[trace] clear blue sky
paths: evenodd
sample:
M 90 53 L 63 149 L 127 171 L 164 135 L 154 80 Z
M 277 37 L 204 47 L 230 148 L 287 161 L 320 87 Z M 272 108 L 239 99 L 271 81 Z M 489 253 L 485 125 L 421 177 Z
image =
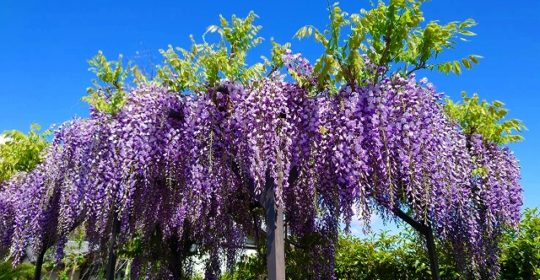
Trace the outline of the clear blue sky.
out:
M 293 49 L 313 59 L 318 50 L 311 41 L 299 42 L 291 38 L 297 29 L 306 24 L 323 27 L 327 19 L 325 0 L 286 1 L 224 1 L 208 0 L 184 1 L 37 1 L 0 0 L 0 130 L 13 129 L 27 130 L 30 123 L 36 122 L 46 127 L 54 123 L 58 124 L 75 116 L 87 116 L 87 105 L 79 100 L 85 93 L 85 88 L 91 84 L 92 76 L 85 61 L 101 49 L 111 59 L 122 53 L 126 58 L 148 64 L 162 62 L 157 50 L 170 44 L 187 47 L 189 34 L 201 35 L 208 25 L 217 23 L 218 14 L 244 16 L 252 9 L 260 16 L 259 24 L 263 25 L 262 36 L 267 38 L 274 37 L 278 42 L 293 41 Z M 521 161 L 525 203 L 527 207 L 540 206 L 540 75 L 537 69 L 540 65 L 540 0 L 516 1 L 450 1 L 434 0 L 425 4 L 426 19 L 437 19 L 443 22 L 473 18 L 480 24 L 473 30 L 479 35 L 450 53 L 455 59 L 472 53 L 484 56 L 480 65 L 458 77 L 441 75 L 433 72 L 419 73 L 434 82 L 438 89 L 453 97 L 458 97 L 461 91 L 476 92 L 488 100 L 498 99 L 506 103 L 511 116 L 522 119 L 530 130 L 524 133 L 526 141 L 511 146 Z M 343 9 L 353 12 L 369 6 L 369 0 L 341 1 Z M 257 55 L 267 53 L 268 45 L 257 50 Z

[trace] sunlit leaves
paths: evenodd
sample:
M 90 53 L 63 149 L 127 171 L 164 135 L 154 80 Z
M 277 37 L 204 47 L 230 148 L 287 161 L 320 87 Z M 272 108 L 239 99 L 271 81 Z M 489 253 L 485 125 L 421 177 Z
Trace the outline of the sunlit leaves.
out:
M 435 66 L 438 71 L 443 73 L 446 74 L 452 73 L 457 75 L 461 75 L 462 66 L 466 69 L 472 69 L 472 68 L 474 64 L 478 64 L 481 57 L 482 56 L 474 55 L 469 55 L 469 56 L 460 60 L 456 60 L 438 63 L 439 64 L 434 65 L 430 65 L 429 68 L 435 68 Z
M 471 18 L 460 22 L 452 22 L 442 25 L 435 21 L 431 21 L 422 28 L 421 23 L 425 21 L 420 7 L 424 1 L 407 0 L 391 1 L 387 4 L 381 1 L 369 11 L 363 10 L 358 13 L 349 14 L 341 10 L 337 3 L 329 7 L 330 23 L 323 32 L 312 26 L 301 27 L 296 34 L 296 38 L 312 37 L 324 47 L 325 51 L 316 62 L 314 67 L 319 89 L 342 84 L 363 84 L 369 81 L 378 80 L 389 70 L 410 74 L 420 69 L 435 69 L 442 72 L 461 74 L 461 66 L 453 61 L 448 63 L 433 63 L 440 53 L 447 49 L 453 48 L 457 39 L 476 35 L 469 29 L 476 24 Z M 381 70 L 374 73 L 365 70 L 361 67 L 364 63 L 363 54 Z M 473 65 L 468 61 L 479 62 L 475 57 L 463 62 L 465 68 L 470 69 Z
M 47 139 L 50 134 L 50 130 L 40 131 L 40 127 L 36 124 L 33 124 L 27 134 L 16 130 L 6 131 L 1 134 L 0 135 L 3 139 L 3 143 L 0 143 L 0 183 L 1 183 L 12 177 L 17 172 L 26 172 L 30 171 L 38 164 L 42 161 L 43 151 L 48 145 L 48 141 Z
M 191 37 L 192 45 L 190 49 L 168 47 L 170 48 L 160 51 L 165 59 L 165 65 L 159 67 L 157 81 L 177 92 L 189 91 L 194 92 L 199 92 L 214 86 L 223 79 L 243 83 L 248 83 L 263 76 L 266 68 L 263 62 L 248 66 L 246 62 L 248 51 L 261 43 L 263 39 L 257 35 L 262 27 L 253 23 L 257 17 L 252 11 L 244 18 L 233 16 L 230 21 L 220 15 L 220 25 L 212 25 L 208 27 L 202 43 L 198 43 Z M 206 36 L 216 32 L 221 39 L 217 42 L 207 42 Z
M 460 126 L 466 134 L 478 134 L 483 135 L 483 140 L 499 144 L 506 144 L 523 140 L 523 136 L 518 133 L 526 129 L 523 123 L 517 119 L 507 119 L 508 110 L 504 107 L 504 103 L 496 100 L 491 103 L 485 100 L 481 100 L 477 94 L 473 94 L 470 98 L 463 92 L 461 102 L 455 102 L 447 98 L 445 110 L 450 117 L 458 122 Z
M 275 41 L 272 38 L 271 42 L 272 46 L 271 53 L 271 57 L 269 61 L 267 57 L 262 57 L 265 62 L 266 66 L 270 67 L 270 72 L 267 74 L 270 75 L 274 72 L 277 71 L 283 67 L 284 65 L 283 57 L 290 48 L 291 44 L 290 43 L 280 44 Z
M 120 55 L 117 61 L 108 61 L 100 50 L 98 54 L 88 61 L 91 71 L 95 73 L 98 79 L 93 81 L 94 85 L 94 88 L 90 87 L 87 89 L 88 95 L 82 98 L 99 111 L 114 115 L 120 111 L 124 104 L 126 96 L 125 87 L 125 81 L 129 74 L 129 70 L 123 68 L 122 63 L 122 56 Z M 136 67 L 135 69 L 139 75 L 137 75 L 138 79 L 143 79 Z

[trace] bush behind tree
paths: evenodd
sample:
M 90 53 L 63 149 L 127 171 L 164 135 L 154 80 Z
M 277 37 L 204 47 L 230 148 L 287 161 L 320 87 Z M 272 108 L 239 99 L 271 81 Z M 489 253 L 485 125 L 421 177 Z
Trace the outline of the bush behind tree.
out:
M 394 234 L 384 231 L 362 238 L 350 235 L 340 235 L 336 255 L 336 275 L 338 279 L 351 280 L 377 279 L 382 280 L 407 279 L 430 279 L 429 262 L 425 253 L 424 241 L 417 234 L 400 225 L 401 232 Z M 500 280 L 527 280 L 540 279 L 540 214 L 537 208 L 530 208 L 524 210 L 518 230 L 508 229 L 504 231 L 500 244 L 501 254 L 499 259 L 501 267 Z M 220 279 L 225 280 L 257 280 L 264 279 L 265 267 L 264 258 L 256 255 L 243 256 L 232 272 L 226 274 Z M 437 246 L 442 279 L 468 279 L 466 275 L 458 272 L 451 251 L 440 241 Z M 287 272 L 291 279 L 307 279 L 301 265 L 295 265 L 303 262 L 301 254 L 293 252 L 289 249 L 287 256 Z

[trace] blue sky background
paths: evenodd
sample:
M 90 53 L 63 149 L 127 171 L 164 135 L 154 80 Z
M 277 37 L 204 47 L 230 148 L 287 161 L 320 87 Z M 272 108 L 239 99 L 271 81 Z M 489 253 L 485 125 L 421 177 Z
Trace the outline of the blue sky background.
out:
M 258 23 L 263 25 L 262 36 L 269 40 L 272 36 L 279 42 L 292 41 L 293 49 L 313 60 L 319 50 L 312 40 L 298 41 L 292 36 L 302 25 L 311 24 L 323 28 L 327 20 L 327 2 L 323 0 L 299 1 L 229 1 L 203 0 L 189 1 L 32 1 L 0 0 L 0 130 L 17 129 L 26 131 L 33 121 L 46 127 L 54 123 L 58 124 L 75 116 L 86 116 L 88 107 L 81 99 L 94 76 L 88 72 L 87 60 L 102 49 L 109 58 L 114 58 L 121 52 L 125 58 L 147 65 L 156 64 L 162 61 L 158 51 L 169 44 L 185 47 L 189 46 L 188 34 L 201 35 L 209 24 L 217 24 L 218 14 L 245 16 L 251 9 L 260 16 Z M 524 133 L 525 141 L 511 146 L 521 161 L 525 203 L 528 208 L 540 206 L 540 75 L 538 71 L 540 64 L 540 0 L 510 1 L 450 1 L 434 0 L 423 5 L 426 19 L 444 22 L 474 18 L 479 24 L 472 30 L 479 35 L 449 52 L 448 57 L 460 58 L 473 53 L 483 56 L 480 65 L 458 77 L 442 75 L 434 72 L 420 72 L 419 76 L 426 76 L 442 91 L 455 98 L 464 90 L 470 93 L 478 92 L 480 96 L 489 100 L 497 99 L 505 102 L 510 111 L 510 116 L 523 120 L 529 130 Z M 360 8 L 369 8 L 369 1 L 341 1 L 342 9 L 357 13 Z M 269 44 L 264 44 L 255 51 L 255 59 L 260 55 L 269 54 Z

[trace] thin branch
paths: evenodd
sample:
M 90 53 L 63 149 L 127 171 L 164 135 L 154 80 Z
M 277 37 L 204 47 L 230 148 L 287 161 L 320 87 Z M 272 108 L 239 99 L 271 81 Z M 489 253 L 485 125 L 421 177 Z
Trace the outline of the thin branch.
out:
M 421 69 L 425 69 L 426 67 L 425 62 L 423 62 L 419 64 L 415 66 L 416 67 L 412 69 L 406 73 L 406 77 L 410 76 L 412 73 L 416 71 Z

